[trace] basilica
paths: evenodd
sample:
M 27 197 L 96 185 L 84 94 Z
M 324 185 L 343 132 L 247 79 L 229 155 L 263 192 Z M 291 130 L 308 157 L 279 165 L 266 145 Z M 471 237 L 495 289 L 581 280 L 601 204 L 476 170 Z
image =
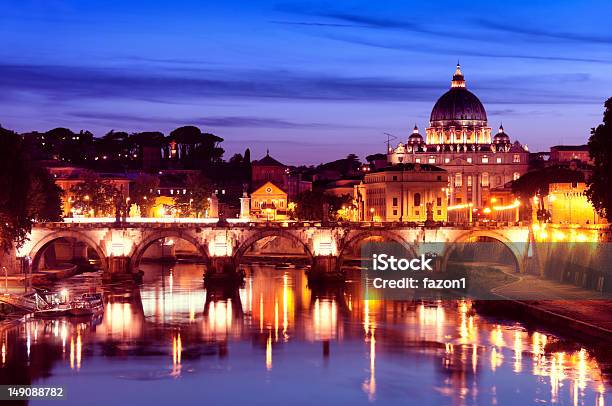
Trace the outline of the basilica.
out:
M 489 126 L 486 111 L 480 100 L 467 89 L 465 78 L 458 63 L 451 82 L 451 88 L 437 100 L 430 115 L 429 126 L 426 130 L 424 139 L 416 125 L 406 141 L 398 144 L 395 148 L 389 147 L 387 153 L 388 165 L 409 164 L 425 164 L 445 169 L 448 174 L 448 186 L 445 190 L 448 196 L 448 206 L 467 205 L 476 208 L 482 208 L 490 204 L 495 197 L 495 191 L 507 188 L 508 183 L 517 179 L 528 170 L 529 151 L 526 145 L 521 145 L 517 140 L 513 143 L 501 124 L 497 133 L 492 136 L 492 130 Z

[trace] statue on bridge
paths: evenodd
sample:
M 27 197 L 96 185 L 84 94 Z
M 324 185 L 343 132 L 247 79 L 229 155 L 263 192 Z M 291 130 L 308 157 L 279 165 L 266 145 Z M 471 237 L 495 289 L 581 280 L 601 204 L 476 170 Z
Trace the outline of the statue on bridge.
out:
M 425 226 L 431 226 L 435 225 L 435 222 L 433 216 L 433 202 L 427 202 L 426 205 L 426 217 Z

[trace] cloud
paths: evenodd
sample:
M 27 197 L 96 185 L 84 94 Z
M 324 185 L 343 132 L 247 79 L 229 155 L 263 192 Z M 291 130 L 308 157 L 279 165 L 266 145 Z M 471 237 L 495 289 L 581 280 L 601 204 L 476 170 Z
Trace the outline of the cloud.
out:
M 585 34 L 556 31 L 547 31 L 536 28 L 531 24 L 505 24 L 497 20 L 493 21 L 480 18 L 476 18 L 471 20 L 479 26 L 487 29 L 507 33 L 524 35 L 533 38 L 543 38 L 567 41 L 573 41 L 586 43 L 605 44 L 612 44 L 612 36 L 608 35 Z
M 347 28 L 362 27 L 368 27 L 364 25 L 346 24 L 335 23 L 315 22 L 293 21 L 275 21 L 273 20 L 269 22 L 273 24 L 288 25 L 306 26 L 321 27 L 343 27 Z
M 167 125 L 184 125 L 189 124 L 217 128 L 273 128 L 286 129 L 309 128 L 317 128 L 321 129 L 330 128 L 363 128 L 360 127 L 329 123 L 312 123 L 296 122 L 275 118 L 240 116 L 220 116 L 202 117 L 182 118 L 155 116 L 145 116 L 134 114 L 128 114 L 97 111 L 72 111 L 67 113 L 71 117 L 94 120 L 99 121 L 119 123 L 151 123 Z
M 333 34 L 323 34 L 323 36 L 329 39 L 378 48 L 405 51 L 410 51 L 436 55 L 443 54 L 469 56 L 491 58 L 514 59 L 519 59 L 549 61 L 580 62 L 608 64 L 612 64 L 612 60 L 607 60 L 591 58 L 560 56 L 550 55 L 532 55 L 508 52 L 504 53 L 483 51 L 481 46 L 476 50 L 456 47 L 448 48 L 427 44 L 413 44 L 392 42 L 388 40 L 380 41 L 353 36 Z
M 53 65 L 22 65 L 0 64 L 0 94 L 11 95 L 14 99 L 22 98 L 24 94 L 40 97 L 54 104 L 74 105 L 86 100 L 104 101 L 111 100 L 143 100 L 162 103 L 200 103 L 204 100 L 252 100 L 273 99 L 284 100 L 373 102 L 379 101 L 430 102 L 438 98 L 443 90 L 440 80 L 430 80 L 381 76 L 346 76 L 287 70 L 251 70 L 220 68 L 201 69 L 196 72 L 169 73 L 163 70 L 124 68 L 95 68 L 79 66 Z M 477 87 L 485 102 L 528 104 L 578 104 L 600 102 L 597 96 L 588 95 L 576 86 L 555 86 L 556 83 L 589 82 L 589 76 L 584 74 L 512 76 L 501 73 L 497 77 L 479 80 Z M 279 126 L 296 124 L 277 122 Z M 225 125 L 233 122 L 226 120 Z
M 363 28 L 379 30 L 385 30 L 404 31 L 440 37 L 479 40 L 483 39 L 480 35 L 470 32 L 461 31 L 457 29 L 457 25 L 453 30 L 434 28 L 437 26 L 419 24 L 409 21 L 383 17 L 376 17 L 369 15 L 364 15 L 342 12 L 331 10 L 305 11 L 301 9 L 289 9 L 285 8 L 284 11 L 289 11 L 297 14 L 319 18 L 323 18 L 336 20 L 344 23 L 336 23 L 325 21 L 272 21 L 272 23 L 291 25 L 296 25 L 318 27 L 345 28 Z
M 273 70 L 205 69 L 182 75 L 162 73 L 153 69 L 94 68 L 78 66 L 52 65 L 22 65 L 0 64 L 0 91 L 19 93 L 26 92 L 42 96 L 54 101 L 66 101 L 77 99 L 130 99 L 169 102 L 180 100 L 210 98 L 263 98 L 316 100 L 428 100 L 439 91 L 434 84 L 416 80 L 406 80 L 383 77 L 345 77 L 322 74 Z

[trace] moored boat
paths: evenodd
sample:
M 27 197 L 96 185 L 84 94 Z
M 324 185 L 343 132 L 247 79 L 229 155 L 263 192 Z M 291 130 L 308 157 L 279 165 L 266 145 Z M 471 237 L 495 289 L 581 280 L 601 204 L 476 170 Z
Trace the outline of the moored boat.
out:
M 81 297 L 74 300 L 70 303 L 70 308 L 67 313 L 72 316 L 86 316 L 103 311 L 104 307 L 102 294 L 98 293 L 84 293 Z

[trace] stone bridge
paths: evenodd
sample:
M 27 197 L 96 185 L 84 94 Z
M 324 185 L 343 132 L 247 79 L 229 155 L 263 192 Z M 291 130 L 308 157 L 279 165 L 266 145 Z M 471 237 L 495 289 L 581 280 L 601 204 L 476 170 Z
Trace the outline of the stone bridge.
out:
M 129 275 L 137 271 L 144 253 L 152 244 L 163 239 L 183 239 L 192 244 L 199 252 L 207 268 L 207 272 L 222 273 L 229 268 L 238 266 L 244 255 L 253 244 L 268 237 L 279 237 L 288 239 L 303 247 L 311 261 L 313 273 L 325 274 L 338 271 L 342 261 L 360 241 L 375 237 L 381 240 L 398 242 L 415 254 L 419 254 L 420 243 L 440 242 L 437 254 L 441 255 L 445 264 L 454 243 L 468 241 L 483 237 L 498 241 L 506 246 L 516 259 L 517 270 L 524 273 L 532 237 L 529 226 L 487 227 L 442 227 L 409 226 L 389 223 L 372 223 L 328 224 L 300 222 L 294 223 L 255 223 L 209 224 L 180 222 L 182 223 L 122 223 L 118 225 L 110 223 L 51 223 L 39 224 L 34 227 L 28 241 L 17 253 L 18 257 L 27 257 L 33 270 L 38 269 L 44 250 L 51 244 L 61 239 L 69 239 L 80 243 L 85 259 L 87 246 L 95 250 L 101 261 L 106 277 L 111 278 Z

